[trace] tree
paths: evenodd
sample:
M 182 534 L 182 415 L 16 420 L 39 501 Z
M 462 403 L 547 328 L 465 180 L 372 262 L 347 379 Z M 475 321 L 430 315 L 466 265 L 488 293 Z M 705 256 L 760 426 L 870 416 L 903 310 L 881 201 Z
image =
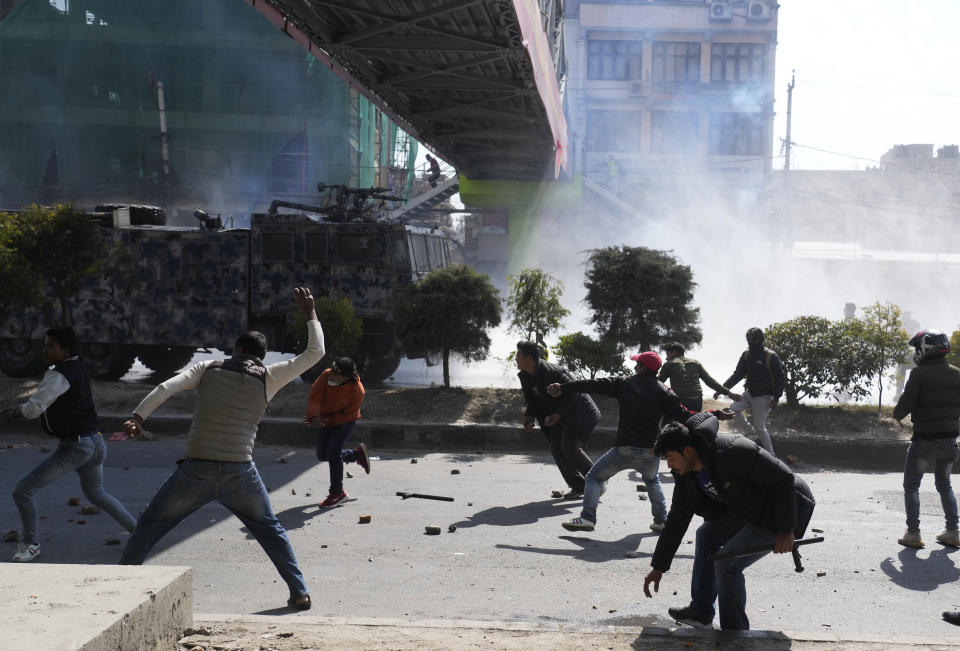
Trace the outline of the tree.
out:
M 315 300 L 315 309 L 319 320 L 323 327 L 325 348 L 329 356 L 354 356 L 357 344 L 363 337 L 362 321 L 355 313 L 352 303 L 346 298 L 335 299 L 327 297 L 320 297 Z M 306 314 L 298 308 L 291 316 L 288 332 L 304 345 L 307 340 Z
M 404 349 L 426 355 L 433 354 L 442 356 L 444 387 L 450 388 L 449 357 L 453 352 L 469 362 L 486 359 L 490 345 L 487 330 L 500 324 L 502 310 L 498 291 L 491 283 L 489 277 L 463 265 L 452 265 L 431 272 L 419 281 L 403 288 L 397 295 L 395 325 L 397 337 Z
M 23 255 L 17 235 L 19 230 L 18 216 L 10 213 L 0 213 L 0 285 L 4 288 L 0 295 L 0 319 L 5 318 L 14 308 L 39 303 L 39 297 L 43 295 L 43 287 L 36 275 L 32 273 L 28 265 L 30 261 Z
M 563 291 L 562 283 L 541 269 L 534 268 L 522 270 L 518 275 L 508 276 L 510 292 L 506 300 L 507 308 L 511 318 L 508 330 L 522 334 L 526 340 L 536 341 L 542 344 L 549 333 L 559 328 L 561 320 L 571 313 L 561 305 L 560 301 Z
M 960 329 L 953 331 L 950 337 L 950 343 L 951 351 L 946 358 L 949 364 L 960 367 Z
M 623 361 L 624 349 L 615 342 L 608 340 L 597 341 L 581 332 L 576 332 L 561 336 L 559 341 L 555 348 L 559 365 L 575 375 L 582 378 L 588 376 L 590 380 L 595 378 L 598 372 L 604 372 L 610 375 L 621 375 L 629 372 L 624 366 Z
M 14 230 L 10 237 L 11 244 L 21 262 L 33 277 L 37 293 L 33 302 L 40 304 L 44 309 L 50 322 L 55 322 L 43 289 L 48 288 L 57 302 L 60 314 L 60 324 L 70 324 L 67 301 L 78 293 L 84 282 L 100 273 L 109 254 L 99 224 L 84 212 L 69 205 L 58 205 L 51 208 L 33 204 L 16 216 Z
M 891 302 L 883 303 L 877 302 L 862 309 L 865 316 L 861 319 L 852 319 L 849 326 L 852 332 L 868 344 L 866 351 L 867 358 L 865 362 L 871 370 L 871 376 L 876 377 L 879 394 L 878 412 L 882 404 L 883 376 L 885 370 L 904 361 L 909 352 L 908 345 L 909 337 L 903 327 L 901 319 L 901 309 Z
M 788 406 L 797 406 L 802 398 L 817 398 L 833 390 L 846 390 L 856 398 L 866 396 L 868 391 L 860 381 L 870 371 L 864 367 L 862 360 L 866 350 L 866 343 L 846 331 L 846 322 L 834 322 L 818 316 L 801 316 L 790 320 L 770 325 L 765 330 L 768 345 L 779 353 L 786 377 L 785 393 Z
M 699 343 L 703 337 L 699 326 L 699 309 L 692 306 L 694 283 L 691 268 L 682 264 L 668 252 L 639 247 L 609 247 L 588 251 L 585 286 L 588 292 L 585 300 L 593 313 L 591 321 L 596 326 L 601 338 L 613 340 L 627 347 L 638 347 L 645 352 L 663 340 L 675 340 L 687 346 Z

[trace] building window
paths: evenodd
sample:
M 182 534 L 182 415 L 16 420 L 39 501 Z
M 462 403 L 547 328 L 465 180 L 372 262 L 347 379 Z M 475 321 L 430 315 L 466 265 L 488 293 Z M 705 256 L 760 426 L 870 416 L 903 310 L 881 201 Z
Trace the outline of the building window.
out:
M 764 155 L 764 120 L 762 114 L 736 113 L 715 113 L 710 115 L 709 154 L 714 155 Z
M 712 43 L 711 48 L 711 82 L 764 82 L 764 56 L 765 50 L 763 44 L 742 44 Z
M 603 110 L 589 110 L 587 117 L 587 149 L 592 152 L 624 152 L 639 151 L 641 143 L 641 111 Z
M 696 154 L 699 150 L 700 117 L 698 112 L 682 111 L 657 111 L 652 113 L 651 126 L 651 150 L 656 153 L 675 154 Z
M 685 42 L 655 42 L 653 46 L 653 82 L 699 82 L 700 76 L 701 43 Z
M 587 65 L 588 71 L 588 79 L 595 80 L 641 80 L 641 63 L 642 41 L 628 41 L 593 39 L 588 41 Z

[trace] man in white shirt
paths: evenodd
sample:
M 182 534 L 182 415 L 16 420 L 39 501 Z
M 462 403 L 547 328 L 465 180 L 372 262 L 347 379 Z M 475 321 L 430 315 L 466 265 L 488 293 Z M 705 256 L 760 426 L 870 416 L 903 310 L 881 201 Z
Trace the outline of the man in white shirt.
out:
M 4 418 L 10 420 L 40 418 L 45 432 L 61 440 L 54 452 L 16 485 L 12 495 L 20 513 L 23 527 L 23 537 L 12 560 L 16 562 L 30 562 L 39 555 L 38 518 L 35 494 L 42 488 L 68 472 L 74 471 L 78 474 L 84 494 L 91 502 L 104 510 L 128 531 L 134 531 L 136 520 L 118 500 L 103 489 L 103 466 L 107 453 L 106 445 L 98 429 L 98 416 L 93 402 L 88 370 L 76 352 L 80 348 L 74 329 L 67 327 L 47 329 L 43 350 L 44 362 L 50 366 L 33 395 L 25 402 L 11 409 L 4 410 Z
M 266 338 L 260 332 L 247 332 L 236 340 L 232 358 L 201 362 L 158 386 L 137 407 L 123 428 L 132 436 L 140 435 L 144 421 L 171 395 L 196 387 L 198 394 L 184 459 L 156 494 L 138 522 L 120 560 L 120 564 L 141 565 L 156 542 L 186 517 L 210 501 L 218 500 L 241 520 L 271 559 L 290 590 L 288 606 L 303 610 L 311 608 L 311 599 L 285 530 L 274 514 L 270 500 L 252 456 L 258 425 L 271 398 L 285 385 L 318 362 L 324 355 L 323 333 L 314 308 L 314 299 L 308 288 L 295 288 L 294 298 L 307 317 L 308 343 L 306 350 L 295 358 L 266 366 L 262 362 L 267 347 Z

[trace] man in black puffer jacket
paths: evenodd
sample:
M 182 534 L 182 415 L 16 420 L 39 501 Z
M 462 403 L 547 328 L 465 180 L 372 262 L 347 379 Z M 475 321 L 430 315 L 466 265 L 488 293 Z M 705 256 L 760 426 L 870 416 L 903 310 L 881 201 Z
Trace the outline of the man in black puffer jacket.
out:
M 650 583 L 657 592 L 663 573 L 667 572 L 694 515 L 703 516 L 704 522 L 697 530 L 690 605 L 682 608 L 669 608 L 668 612 L 675 620 L 701 627 L 712 627 L 715 600 L 719 600 L 720 624 L 724 630 L 748 630 L 750 623 L 745 611 L 747 595 L 742 571 L 765 554 L 712 562 L 708 559 L 720 550 L 727 552 L 758 545 L 772 544 L 774 553 L 791 553 L 795 536 L 801 536 L 812 514 L 814 501 L 808 486 L 782 462 L 745 437 L 734 434 L 718 434 L 718 420 L 710 414 L 702 413 L 691 417 L 685 424 L 671 423 L 664 427 L 657 439 L 655 453 L 666 459 L 675 479 L 671 508 L 651 561 L 652 569 L 644 580 L 644 594 L 651 598 Z
M 539 346 L 536 342 L 522 341 L 517 344 L 516 361 L 519 371 L 518 375 L 527 406 L 523 426 L 525 431 L 531 431 L 535 423 L 539 424 L 550 446 L 551 453 L 564 480 L 571 489 L 564 495 L 564 499 L 581 499 L 584 493 L 585 478 L 594 463 L 582 448 L 599 421 L 600 412 L 593 400 L 587 395 L 577 395 L 555 398 L 547 394 L 546 387 L 554 383 L 571 381 L 572 377 L 562 368 L 541 359 Z
M 730 408 L 736 415 L 738 422 L 746 430 L 752 430 L 763 448 L 774 455 L 771 437 L 766 427 L 766 420 L 769 413 L 776 405 L 783 393 L 785 384 L 785 373 L 780 359 L 777 353 L 765 347 L 765 336 L 761 328 L 753 327 L 747 330 L 746 335 L 748 349 L 742 353 L 734 372 L 723 384 L 724 388 L 730 390 L 744 378 L 746 389 L 742 395 L 730 393 L 735 401 Z M 750 425 L 742 413 L 749 409 L 751 413 Z M 715 400 L 720 396 L 718 392 L 713 395 Z

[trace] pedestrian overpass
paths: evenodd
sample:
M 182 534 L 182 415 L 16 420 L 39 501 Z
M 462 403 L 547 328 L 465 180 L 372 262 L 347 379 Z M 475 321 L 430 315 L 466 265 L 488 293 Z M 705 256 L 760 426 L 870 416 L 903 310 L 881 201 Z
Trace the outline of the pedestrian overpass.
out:
M 567 134 L 562 102 L 566 60 L 563 49 L 563 0 L 271 0 L 244 0 L 385 112 L 391 119 L 470 179 L 538 181 L 555 178 L 566 168 Z

